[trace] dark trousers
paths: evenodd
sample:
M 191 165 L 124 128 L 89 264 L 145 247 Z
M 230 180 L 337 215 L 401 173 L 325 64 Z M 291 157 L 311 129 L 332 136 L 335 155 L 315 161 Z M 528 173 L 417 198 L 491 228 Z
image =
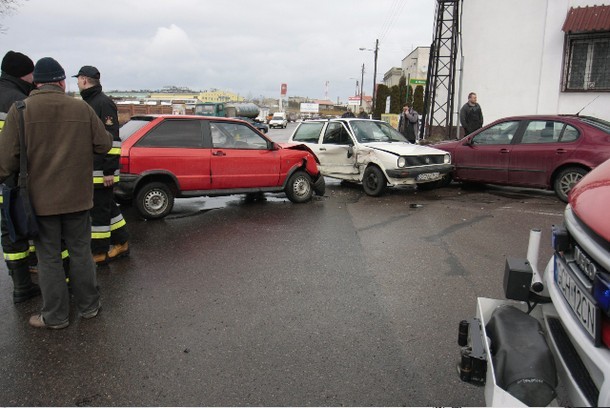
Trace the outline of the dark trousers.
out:
M 4 258 L 9 269 L 15 269 L 23 265 L 29 265 L 31 260 L 35 265 L 35 255 L 30 254 L 30 245 L 28 240 L 21 240 L 13 243 L 9 237 L 7 223 L 3 216 L 0 220 L 1 242 Z
M 95 188 L 94 193 L 94 206 L 91 211 L 91 224 L 92 228 L 91 245 L 91 252 L 95 254 L 99 254 L 108 252 L 110 245 L 122 244 L 128 241 L 129 235 L 126 227 L 126 223 L 118 206 L 115 202 L 112 188 Z
M 39 284 L 43 300 L 42 315 L 46 323 L 52 325 L 61 324 L 68 321 L 70 296 L 66 282 L 61 253 L 63 239 L 70 255 L 70 284 L 77 308 L 82 313 L 88 313 L 99 307 L 99 292 L 97 286 L 95 265 L 91 253 L 91 227 L 89 210 L 75 213 L 38 217 L 39 229 L 39 235 L 34 240 L 38 257 Z

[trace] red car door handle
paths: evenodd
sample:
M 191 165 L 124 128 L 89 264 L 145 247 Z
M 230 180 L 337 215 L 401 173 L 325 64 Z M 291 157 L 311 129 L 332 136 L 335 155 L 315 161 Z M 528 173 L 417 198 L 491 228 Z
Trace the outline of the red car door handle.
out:
M 559 154 L 563 154 L 568 152 L 564 149 L 558 149 L 555 151 Z
M 509 149 L 503 149 L 505 148 L 501 149 L 500 148 L 500 153 L 508 153 L 510 152 Z
M 222 151 L 216 151 L 212 152 L 212 155 L 215 156 L 227 156 L 225 155 L 227 154 Z

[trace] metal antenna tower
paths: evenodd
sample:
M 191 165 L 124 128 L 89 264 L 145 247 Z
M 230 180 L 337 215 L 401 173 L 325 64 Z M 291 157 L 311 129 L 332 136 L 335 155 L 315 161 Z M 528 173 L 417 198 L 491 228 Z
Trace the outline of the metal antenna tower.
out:
M 444 139 L 451 139 L 455 130 L 453 125 L 456 61 L 458 46 L 460 0 L 437 0 L 436 17 L 434 28 L 434 37 L 431 45 L 424 104 L 425 108 L 422 117 L 423 126 L 420 131 L 420 138 L 427 138 L 431 136 L 440 136 Z

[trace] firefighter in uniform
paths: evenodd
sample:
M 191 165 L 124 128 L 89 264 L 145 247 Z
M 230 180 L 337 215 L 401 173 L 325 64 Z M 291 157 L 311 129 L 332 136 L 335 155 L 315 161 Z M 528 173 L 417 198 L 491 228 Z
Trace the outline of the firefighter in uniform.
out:
M 1 63 L 0 88 L 0 132 L 3 127 L 6 114 L 15 101 L 24 100 L 34 88 L 32 83 L 34 66 L 33 61 L 24 54 L 8 50 Z M 0 222 L 1 232 L 1 242 L 5 261 L 10 275 L 13 281 L 13 302 L 17 303 L 25 301 L 40 294 L 40 288 L 32 282 L 30 274 L 30 263 L 35 264 L 35 256 L 30 249 L 30 244 L 28 240 L 12 242 L 9 237 L 6 221 L 3 217 Z M 6 185 L 10 187 L 17 185 L 17 173 L 5 180 Z M 3 198 L 0 194 L 0 204 Z
M 93 109 L 104 124 L 106 129 L 113 137 L 113 146 L 107 154 L 95 154 L 94 159 L 93 181 L 94 185 L 94 205 L 91 210 L 92 232 L 92 252 L 96 264 L 104 264 L 119 257 L 129 254 L 128 234 L 125 221 L 118 206 L 114 201 L 113 192 L 113 186 L 119 179 L 119 171 L 120 145 L 118 115 L 116 105 L 102 90 L 100 79 L 100 72 L 94 66 L 83 66 L 76 75 L 81 96 Z

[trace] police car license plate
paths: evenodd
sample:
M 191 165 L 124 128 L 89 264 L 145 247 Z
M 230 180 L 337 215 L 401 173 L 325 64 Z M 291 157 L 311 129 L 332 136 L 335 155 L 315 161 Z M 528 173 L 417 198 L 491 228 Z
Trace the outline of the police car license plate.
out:
M 435 180 L 441 177 L 439 172 L 431 172 L 429 173 L 423 173 L 418 175 L 416 179 L 416 181 L 428 181 Z
M 600 315 L 600 311 L 590 294 L 584 289 L 573 275 L 566 263 L 555 255 L 555 282 L 572 310 L 575 316 L 582 326 L 594 340 L 596 345 L 599 345 L 600 337 L 598 331 Z

